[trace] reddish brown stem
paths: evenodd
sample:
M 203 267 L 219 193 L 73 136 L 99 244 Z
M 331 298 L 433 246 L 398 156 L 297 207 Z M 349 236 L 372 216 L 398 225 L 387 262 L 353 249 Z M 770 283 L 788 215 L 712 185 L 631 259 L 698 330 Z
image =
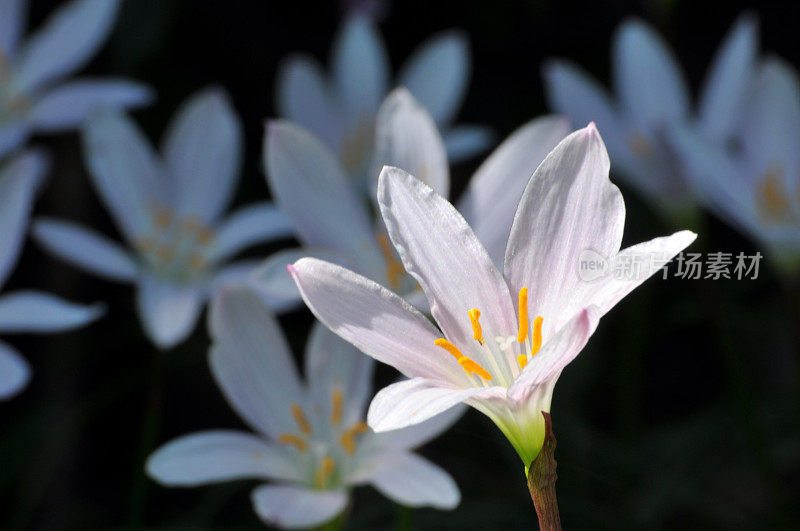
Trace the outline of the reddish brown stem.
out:
M 556 439 L 553 433 L 550 413 L 542 412 L 545 422 L 545 436 L 543 446 L 535 460 L 531 463 L 528 473 L 528 487 L 538 516 L 540 529 L 544 531 L 561 531 L 561 525 L 556 493 L 555 484 L 557 477 L 556 468 L 557 464 L 554 455 L 556 444 Z

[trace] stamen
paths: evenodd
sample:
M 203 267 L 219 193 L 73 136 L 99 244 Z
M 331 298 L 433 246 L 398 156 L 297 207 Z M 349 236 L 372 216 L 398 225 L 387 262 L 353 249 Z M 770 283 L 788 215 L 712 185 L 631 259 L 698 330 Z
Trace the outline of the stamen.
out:
M 440 347 L 447 351 L 457 359 L 457 360 L 463 357 L 463 355 L 460 350 L 447 340 L 443 338 L 439 338 L 434 341 L 435 345 Z
M 474 339 L 483 345 L 484 341 L 482 335 L 482 328 L 480 324 L 479 320 L 481 313 L 478 309 L 473 308 L 468 312 L 472 326 Z
M 369 428 L 365 422 L 358 422 L 341 434 L 340 439 L 340 443 L 347 453 L 351 455 L 354 454 L 356 449 L 355 436 L 367 432 Z
M 524 370 L 528 362 L 527 355 L 523 353 L 524 354 L 519 354 L 517 357 L 518 364 L 520 365 L 520 368 Z
M 439 338 L 434 341 L 435 345 L 445 350 L 455 357 L 464 370 L 469 374 L 473 373 L 487 380 L 491 380 L 492 378 L 491 374 L 470 358 L 462 354 L 460 350 L 447 340 L 443 338 Z
M 791 217 L 791 208 L 782 179 L 782 171 L 777 169 L 770 169 L 764 175 L 758 185 L 757 192 L 758 193 L 757 202 L 761 215 L 762 221 L 771 222 L 787 220 Z
M 292 445 L 298 448 L 299 451 L 304 452 L 307 447 L 307 443 L 305 439 L 295 434 L 284 433 L 279 435 L 279 442 L 283 444 Z
M 299 428 L 305 435 L 309 435 L 312 432 L 311 427 L 306 418 L 302 409 L 300 405 L 294 402 L 291 406 L 291 411 L 297 424 Z
M 523 343 L 527 340 L 528 334 L 528 305 L 527 301 L 528 287 L 522 287 L 519 292 L 518 299 L 519 327 L 517 339 L 518 343 Z
M 315 484 L 317 488 L 321 488 L 325 486 L 329 477 L 331 476 L 335 468 L 335 462 L 333 458 L 327 455 L 322 458 L 319 468 L 316 473 Z
M 542 343 L 542 326 L 543 318 L 538 315 L 534 321 L 533 328 L 533 334 L 531 354 L 534 355 L 538 352 L 541 347 Z
M 334 389 L 332 397 L 332 408 L 330 420 L 331 424 L 339 424 L 341 421 L 343 406 L 343 397 L 341 389 Z

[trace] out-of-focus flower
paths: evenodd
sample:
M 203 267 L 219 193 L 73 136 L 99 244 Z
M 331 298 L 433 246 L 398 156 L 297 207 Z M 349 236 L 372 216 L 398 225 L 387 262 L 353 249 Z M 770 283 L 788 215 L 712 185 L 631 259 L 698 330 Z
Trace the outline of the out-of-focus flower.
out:
M 130 108 L 145 105 L 153 99 L 153 92 L 143 84 L 121 79 L 81 79 L 65 82 L 64 78 L 84 66 L 95 54 L 106 39 L 113 26 L 119 6 L 120 0 L 74 0 L 57 9 L 41 28 L 22 43 L 21 38 L 26 20 L 28 0 L 0 0 L 0 156 L 22 145 L 33 132 L 58 132 L 79 127 L 92 110 L 99 106 L 121 108 Z
M 43 177 L 47 164 L 44 155 L 33 150 L 20 153 L 0 168 L 0 287 L 7 280 L 18 258 L 22 248 L 36 191 Z M 56 332 L 77 328 L 98 318 L 104 312 L 100 305 L 87 306 L 72 304 L 52 295 L 40 292 L 26 290 L 13 292 L 0 296 L 0 333 L 41 333 Z M 0 400 L 8 399 L 23 389 L 30 379 L 30 369 L 24 359 L 8 344 L 0 342 Z
M 241 125 L 224 92 L 218 89 L 206 89 L 190 98 L 177 113 L 165 135 L 160 158 L 132 121 L 121 113 L 104 112 L 89 119 L 84 131 L 85 159 L 95 186 L 121 233 L 134 250 L 134 255 L 98 233 L 70 222 L 41 219 L 34 224 L 34 235 L 48 250 L 74 265 L 111 280 L 134 283 L 138 287 L 137 309 L 145 330 L 152 341 L 161 348 L 169 348 L 185 339 L 192 331 L 209 293 L 222 282 L 248 274 L 255 264 L 246 260 L 222 268 L 223 263 L 246 247 L 291 234 L 291 225 L 273 205 L 265 202 L 241 208 L 225 219 L 219 219 L 229 203 L 238 180 L 242 151 Z
M 284 121 L 276 121 L 269 124 L 265 140 L 264 154 L 270 188 L 281 208 L 293 222 L 302 243 L 309 248 L 280 253 L 269 260 L 263 270 L 261 285 L 286 297 L 299 294 L 285 271 L 285 265 L 305 256 L 313 255 L 356 268 L 361 273 L 404 296 L 424 299 L 416 281 L 406 273 L 390 242 L 380 219 L 373 220 L 366 202 L 347 180 L 346 171 L 332 152 L 320 141 L 297 125 Z M 511 226 L 515 209 L 530 176 L 545 156 L 569 132 L 566 119 L 555 116 L 545 116 L 525 124 L 500 145 L 476 171 L 458 205 L 495 262 L 501 264 L 507 236 Z M 375 156 L 372 165 L 376 177 L 368 189 L 375 190 L 380 168 L 385 164 L 395 165 L 413 173 L 443 195 L 448 195 L 450 184 L 449 167 L 443 141 L 430 114 L 402 87 L 389 95 L 377 115 Z
M 232 286 L 221 289 L 212 304 L 210 326 L 214 342 L 209 355 L 212 372 L 231 406 L 258 434 L 235 431 L 210 431 L 184 436 L 163 446 L 147 460 L 147 474 L 166 486 L 187 486 L 249 478 L 275 481 L 256 488 L 251 495 L 256 513 L 267 522 L 285 528 L 313 527 L 332 520 L 346 508 L 352 486 L 370 483 L 384 495 L 404 505 L 451 509 L 457 505 L 461 495 L 451 477 L 443 470 L 410 451 L 437 436 L 454 422 L 458 416 L 444 414 L 416 427 L 375 435 L 363 421 L 364 409 L 371 390 L 373 361 L 319 325 L 310 334 L 305 356 L 306 385 L 301 382 L 280 329 L 261 299 L 248 288 Z
M 706 135 L 694 128 L 685 127 L 675 131 L 673 140 L 686 165 L 687 173 L 701 196 L 714 211 L 767 247 L 778 265 L 790 273 L 796 272 L 800 264 L 800 149 L 800 81 L 794 68 L 778 59 L 772 58 L 762 61 L 752 93 L 747 103 L 744 120 L 734 142 L 724 145 L 710 143 Z
M 696 200 L 682 170 L 682 165 L 668 139 L 670 128 L 696 122 L 696 127 L 713 143 L 726 143 L 741 124 L 741 110 L 751 84 L 757 58 L 758 36 L 757 21 L 747 14 L 738 20 L 723 42 L 713 62 L 701 93 L 697 114 L 691 112 L 689 92 L 682 71 L 667 45 L 651 27 L 638 20 L 626 21 L 616 33 L 613 49 L 613 70 L 616 95 L 614 100 L 580 68 L 566 60 L 551 60 L 544 66 L 547 94 L 552 108 L 570 117 L 580 125 L 594 120 L 603 132 L 610 155 L 621 176 L 671 219 L 679 223 L 696 209 Z
M 527 467 L 537 455 L 544 439 L 543 411 L 549 412 L 554 384 L 566 365 L 580 352 L 603 314 L 664 264 L 643 261 L 636 275 L 606 275 L 587 282 L 579 276 L 580 257 L 587 249 L 617 262 L 654 256 L 668 260 L 694 240 L 695 234 L 685 231 L 620 250 L 625 212 L 621 192 L 608 180 L 609 162 L 606 150 L 593 124 L 568 136 L 547 157 L 531 177 L 517 210 L 506 248 L 503 276 L 462 216 L 447 201 L 425 184 L 397 168 L 384 168 L 379 182 L 379 204 L 389 235 L 407 270 L 422 286 L 439 329 L 399 296 L 370 280 L 341 267 L 315 258 L 303 258 L 289 268 L 308 306 L 326 326 L 370 356 L 391 365 L 410 379 L 382 389 L 372 401 L 368 416 L 369 426 L 378 431 L 413 425 L 464 401 L 489 416 L 509 439 Z
M 375 121 L 379 106 L 391 88 L 389 59 L 383 41 L 368 17 L 356 14 L 348 17 L 335 40 L 332 50 L 330 75 L 326 75 L 316 60 L 305 55 L 296 55 L 286 61 L 277 78 L 277 104 L 280 115 L 310 130 L 338 156 L 347 175 L 358 183 L 363 182 L 372 162 Z M 450 126 L 464 98 L 470 74 L 469 46 L 466 39 L 460 32 L 450 31 L 434 37 L 418 49 L 400 70 L 396 85 L 405 87 L 426 107 L 442 130 L 451 160 L 458 160 L 474 155 L 486 148 L 492 138 L 487 128 L 479 126 Z

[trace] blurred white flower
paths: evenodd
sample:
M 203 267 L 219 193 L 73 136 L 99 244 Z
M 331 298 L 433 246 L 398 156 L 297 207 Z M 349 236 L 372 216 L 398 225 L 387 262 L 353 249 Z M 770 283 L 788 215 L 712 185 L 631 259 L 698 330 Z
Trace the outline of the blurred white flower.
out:
M 622 177 L 669 217 L 678 222 L 696 209 L 696 200 L 683 172 L 681 163 L 668 139 L 672 127 L 697 122 L 696 127 L 712 142 L 725 144 L 741 125 L 741 110 L 751 84 L 757 59 L 758 37 L 757 20 L 745 14 L 736 23 L 724 40 L 712 64 L 701 93 L 697 113 L 692 112 L 689 92 L 681 69 L 667 45 L 653 29 L 642 21 L 634 20 L 624 22 L 615 35 L 612 62 L 616 96 L 612 98 L 580 68 L 566 60 L 550 60 L 543 69 L 551 108 L 572 118 L 574 125 L 595 121 L 603 132 L 610 155 Z
M 384 43 L 368 16 L 354 14 L 345 21 L 332 47 L 330 76 L 326 74 L 316 60 L 306 55 L 295 55 L 285 61 L 277 78 L 277 106 L 280 115 L 310 130 L 336 154 L 349 177 L 359 183 L 364 180 L 372 162 L 375 120 L 380 104 L 392 87 L 389 58 Z M 455 161 L 474 155 L 486 148 L 491 140 L 490 130 L 481 126 L 451 126 L 465 95 L 470 74 L 469 43 L 460 32 L 450 31 L 435 36 L 419 48 L 400 70 L 396 85 L 406 87 L 429 111 L 437 125 L 442 129 L 450 158 Z
M 79 127 L 95 107 L 131 108 L 148 104 L 153 98 L 153 92 L 142 84 L 126 80 L 107 78 L 87 78 L 66 82 L 65 78 L 85 65 L 96 53 L 108 36 L 116 18 L 120 0 L 76 0 L 66 3 L 54 12 L 41 28 L 25 40 L 21 40 L 27 17 L 28 0 L 0 0 L 0 156 L 20 147 L 33 132 L 58 132 Z
M 36 191 L 42 180 L 48 163 L 41 153 L 32 150 L 21 153 L 0 167 L 0 288 L 8 278 L 21 252 Z M 100 305 L 87 306 L 68 303 L 57 297 L 41 292 L 25 290 L 13 292 L 0 296 L 0 333 L 38 333 L 57 332 L 79 327 L 96 319 L 104 312 Z M 8 399 L 23 389 L 30 379 L 30 370 L 28 365 L 11 346 L 0 341 L 0 400 Z
M 220 283 L 249 274 L 255 262 L 245 260 L 222 268 L 223 263 L 248 246 L 292 234 L 290 224 L 272 204 L 265 202 L 241 208 L 225 219 L 220 219 L 229 203 L 238 181 L 243 147 L 241 125 L 225 93 L 217 89 L 206 89 L 188 99 L 176 114 L 164 137 L 160 158 L 132 121 L 121 113 L 104 112 L 89 119 L 84 130 L 85 159 L 95 186 L 121 233 L 134 250 L 134 255 L 98 233 L 70 222 L 41 219 L 34 224 L 34 236 L 50 251 L 72 264 L 111 280 L 134 283 L 138 287 L 137 308 L 145 330 L 152 341 L 161 348 L 169 348 L 185 339 L 192 331 L 208 295 Z M 277 309 L 283 307 L 283 301 L 274 300 Z
M 379 204 L 390 237 L 407 271 L 421 284 L 439 329 L 399 296 L 370 280 L 336 265 L 314 258 L 303 258 L 289 268 L 306 303 L 321 322 L 365 353 L 400 370 L 409 380 L 388 386 L 375 396 L 368 414 L 369 425 L 378 432 L 413 425 L 464 401 L 489 416 L 508 438 L 527 467 L 540 451 L 544 437 L 543 411 L 549 412 L 554 384 L 567 364 L 578 355 L 597 325 L 599 318 L 661 266 L 643 263 L 640 274 L 629 278 L 610 275 L 587 283 L 579 277 L 580 256 L 587 248 L 609 258 L 653 254 L 669 259 L 695 240 L 695 234 L 685 231 L 620 250 L 625 213 L 622 195 L 608 179 L 609 162 L 605 147 L 593 124 L 568 136 L 547 157 L 531 177 L 517 208 L 506 249 L 502 275 L 468 224 L 450 203 L 422 182 L 398 168 L 384 168 L 379 183 Z
M 269 124 L 265 140 L 264 154 L 269 186 L 280 207 L 292 221 L 305 248 L 279 253 L 268 260 L 262 270 L 260 286 L 268 293 L 279 294 L 283 297 L 300 297 L 285 270 L 285 265 L 305 256 L 317 256 L 352 268 L 417 303 L 425 303 L 416 281 L 406 273 L 390 243 L 380 218 L 373 219 L 363 195 L 348 182 L 345 170 L 334 154 L 319 140 L 299 126 L 286 121 L 274 121 Z M 545 156 L 569 132 L 567 120 L 556 116 L 545 116 L 523 125 L 498 147 L 476 171 L 458 205 L 497 265 L 501 264 L 506 241 L 516 207 L 530 176 Z M 374 199 L 378 173 L 384 164 L 395 165 L 413 173 L 444 196 L 448 195 L 450 184 L 449 167 L 443 141 L 430 114 L 405 89 L 399 88 L 389 95 L 377 114 L 375 152 L 371 165 L 375 178 L 367 184 Z
M 214 342 L 209 354 L 212 373 L 231 406 L 257 433 L 226 430 L 202 432 L 178 438 L 155 451 L 147 461 L 146 472 L 164 486 L 190 486 L 247 478 L 275 481 L 252 491 L 253 508 L 265 522 L 288 529 L 318 526 L 336 517 L 347 507 L 351 487 L 369 483 L 386 496 L 404 505 L 452 509 L 460 502 L 459 490 L 448 473 L 410 451 L 452 426 L 460 413 L 442 415 L 419 426 L 375 435 L 363 421 L 364 408 L 371 393 L 373 361 L 320 325 L 314 326 L 305 353 L 305 385 L 299 378 L 291 354 L 280 329 L 261 299 L 248 288 L 229 286 L 219 291 L 211 305 L 210 329 Z

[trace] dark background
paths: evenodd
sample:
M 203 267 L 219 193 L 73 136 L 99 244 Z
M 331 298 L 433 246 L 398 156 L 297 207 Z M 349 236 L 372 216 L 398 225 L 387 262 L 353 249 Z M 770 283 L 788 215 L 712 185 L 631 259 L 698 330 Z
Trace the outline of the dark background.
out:
M 561 377 L 553 400 L 562 520 L 567 528 L 791 528 L 800 526 L 800 399 L 798 388 L 798 333 L 800 294 L 797 279 L 783 278 L 765 261 L 757 280 L 735 281 L 650 280 L 605 317 L 589 345 Z M 201 326 L 189 340 L 169 353 L 158 353 L 146 340 L 134 315 L 132 289 L 102 281 L 57 262 L 30 242 L 7 288 L 42 288 L 80 302 L 107 301 L 108 317 L 85 329 L 63 335 L 4 337 L 21 351 L 34 367 L 33 383 L 20 397 L 0 404 L 0 528 L 87 529 L 118 527 L 260 527 L 247 495 L 256 482 L 240 482 L 189 489 L 164 489 L 144 477 L 141 466 L 150 449 L 176 436 L 203 429 L 244 427 L 213 384 L 206 364 L 207 335 Z M 689 0 L 634 2 L 515 1 L 509 2 L 403 0 L 391 3 L 381 27 L 395 68 L 429 35 L 455 26 L 468 32 L 473 52 L 473 78 L 459 121 L 492 125 L 500 139 L 528 120 L 546 112 L 540 74 L 541 61 L 552 56 L 570 57 L 608 85 L 611 37 L 620 20 L 635 14 L 654 24 L 678 55 L 695 94 L 720 40 L 739 13 L 749 8 L 760 16 L 763 49 L 800 65 L 800 6 L 794 2 L 700 2 Z M 327 62 L 328 50 L 343 9 L 341 4 L 252 0 L 127 0 L 112 39 L 85 73 L 130 76 L 151 84 L 159 93 L 157 104 L 134 115 L 151 137 L 157 140 L 174 109 L 187 95 L 213 82 L 228 89 L 246 127 L 247 151 L 237 202 L 250 202 L 268 197 L 260 165 L 263 118 L 274 116 L 273 89 L 277 65 L 288 52 L 304 50 Z M 490 420 L 471 410 L 453 429 L 421 451 L 456 477 L 464 498 L 455 512 L 401 509 L 368 488 L 358 488 L 348 524 L 359 529 L 528 529 L 537 524 L 519 459 Z M 54 165 L 49 183 L 35 211 L 84 222 L 118 238 L 88 182 L 75 134 L 34 140 L 52 151 Z M 626 245 L 674 231 L 623 184 L 627 208 Z M 709 215 L 696 230 L 701 234 L 691 251 L 756 252 L 756 246 Z M 311 317 L 299 310 L 280 319 L 299 355 Z M 59 1 L 33 0 L 30 21 L 35 28 Z M 462 190 L 478 160 L 453 168 L 454 192 Z M 392 369 L 380 367 L 377 385 L 395 378 Z M 249 252 L 258 257 L 291 242 Z

